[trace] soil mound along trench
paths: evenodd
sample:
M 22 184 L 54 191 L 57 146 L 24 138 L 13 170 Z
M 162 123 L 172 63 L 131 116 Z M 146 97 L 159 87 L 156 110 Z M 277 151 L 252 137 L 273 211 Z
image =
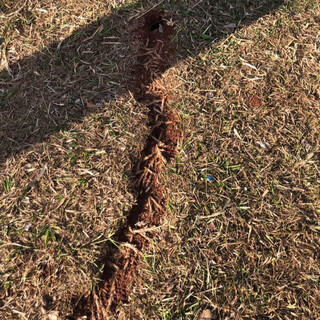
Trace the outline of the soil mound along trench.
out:
M 154 236 L 154 227 L 159 226 L 162 218 L 166 211 L 167 193 L 159 180 L 159 175 L 166 163 L 175 157 L 177 145 L 182 133 L 179 129 L 179 117 L 170 110 L 168 105 L 169 93 L 157 80 L 168 67 L 174 56 L 174 50 L 172 44 L 172 39 L 174 35 L 174 28 L 166 22 L 161 11 L 152 10 L 139 18 L 134 34 L 139 40 L 140 45 L 137 58 L 137 63 L 132 72 L 134 78 L 131 89 L 136 100 L 145 105 L 148 109 L 150 132 L 141 154 L 139 163 L 135 166 L 136 186 L 139 190 L 136 203 L 129 212 L 125 226 L 121 227 L 115 237 L 116 241 L 120 243 L 119 247 L 110 246 L 104 258 L 104 268 L 100 285 L 97 289 L 82 297 L 76 306 L 74 312 L 75 317 L 87 316 L 83 319 L 100 320 L 107 319 L 110 314 L 115 312 L 117 306 L 128 301 L 141 255 L 141 251 L 147 246 L 148 240 Z

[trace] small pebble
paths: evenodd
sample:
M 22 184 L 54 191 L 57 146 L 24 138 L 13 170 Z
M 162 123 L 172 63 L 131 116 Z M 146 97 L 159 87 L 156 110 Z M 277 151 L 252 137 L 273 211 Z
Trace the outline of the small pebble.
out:
M 106 92 L 105 94 L 104 92 L 103 99 L 107 102 L 111 100 L 113 96 L 112 92 Z
M 201 314 L 199 320 L 211 320 L 213 319 L 213 315 L 210 309 L 205 309 Z
M 32 227 L 32 224 L 28 224 L 24 229 L 26 232 L 30 231 Z

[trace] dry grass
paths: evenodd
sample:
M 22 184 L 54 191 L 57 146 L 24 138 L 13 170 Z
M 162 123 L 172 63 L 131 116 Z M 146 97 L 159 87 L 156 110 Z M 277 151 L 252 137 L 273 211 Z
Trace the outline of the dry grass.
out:
M 173 107 L 181 113 L 184 136 L 177 161 L 163 175 L 163 180 L 170 192 L 168 215 L 161 232 L 145 254 L 145 263 L 137 272 L 137 282 L 129 304 L 120 308 L 118 319 L 194 319 L 205 308 L 210 308 L 218 319 L 320 319 L 319 215 L 320 211 L 319 131 L 320 93 L 319 81 L 320 69 L 319 17 L 320 11 L 318 0 L 293 1 L 231 35 L 222 27 L 234 22 L 238 15 L 221 0 L 221 16 L 210 15 L 210 7 L 198 1 L 162 3 L 166 10 L 175 13 L 179 32 L 176 39 L 186 51 L 200 53 L 177 64 L 164 77 L 176 85 Z M 1 191 L 0 200 L 0 271 L 2 284 L 0 291 L 0 314 L 3 319 L 43 319 L 44 297 L 49 308 L 65 314 L 71 310 L 70 300 L 90 288 L 97 280 L 100 265 L 96 264 L 105 243 L 110 238 L 134 200 L 129 168 L 142 146 L 146 132 L 144 109 L 133 101 L 122 85 L 128 77 L 131 61 L 126 19 L 136 13 L 132 7 L 120 15 L 114 7 L 116 0 L 107 7 L 103 0 L 82 4 L 65 1 L 51 1 L 7 2 L 1 6 L 2 67 L 12 66 L 8 73 L 1 73 L 0 86 Z M 104 20 L 109 27 L 101 31 L 95 18 L 110 14 L 113 9 L 113 18 Z M 102 98 L 106 96 L 107 102 L 90 104 Z M 69 36 L 61 45 L 57 54 L 58 43 Z M 81 26 L 87 26 L 78 32 L 71 34 Z
M 320 151 L 319 117 L 320 109 L 319 63 L 320 59 L 319 24 L 320 4 L 313 1 L 294 1 L 278 11 L 235 33 L 196 56 L 185 61 L 173 71 L 182 83 L 176 92 L 175 105 L 180 110 L 183 120 L 184 137 L 179 157 L 164 177 L 171 196 L 168 207 L 169 217 L 166 229 L 146 254 L 140 282 L 131 305 L 124 309 L 125 314 L 131 314 L 131 319 L 195 319 L 204 308 L 210 308 L 218 319 L 320 319 L 320 272 L 319 255 L 320 173 L 319 169 Z
M 71 298 L 87 291 L 96 283 L 100 265 L 96 264 L 106 241 L 111 239 L 133 201 L 130 178 L 131 173 L 129 160 L 141 146 L 137 141 L 136 127 L 143 125 L 143 116 L 139 114 L 130 101 L 121 100 L 121 109 L 118 102 L 106 105 L 106 110 L 98 112 L 93 116 L 85 118 L 81 124 L 74 125 L 67 131 L 62 131 L 45 142 L 35 145 L 27 151 L 7 160 L 3 167 L 0 206 L 1 211 L 6 213 L 1 217 L 1 271 L 3 279 L 2 287 L 3 311 L 22 312 L 25 319 L 36 319 L 43 295 L 47 295 L 55 299 L 54 307 L 64 313 L 72 308 L 70 302 Z M 126 118 L 122 109 L 126 108 Z
M 126 25 L 120 22 L 116 11 L 108 18 L 113 5 L 95 1 L 90 4 L 81 4 L 70 1 L 46 2 L 28 1 L 7 3 L 2 7 L 1 26 L 4 39 L 2 43 L 1 103 L 0 124 L 1 153 L 0 160 L 0 206 L 1 216 L 0 229 L 1 319 L 46 319 L 46 310 L 56 310 L 65 315 L 73 310 L 72 300 L 91 289 L 97 281 L 102 264 L 98 262 L 105 245 L 113 236 L 134 201 L 131 179 L 131 164 L 138 155 L 144 141 L 146 118 L 144 109 L 136 103 L 123 86 L 130 74 L 120 69 L 130 70 L 131 59 L 123 59 L 123 55 L 128 49 L 128 43 L 119 37 Z M 117 24 L 117 31 L 110 34 L 113 24 Z M 26 15 L 32 15 L 32 23 L 27 22 Z M 99 19 L 104 19 L 103 25 Z

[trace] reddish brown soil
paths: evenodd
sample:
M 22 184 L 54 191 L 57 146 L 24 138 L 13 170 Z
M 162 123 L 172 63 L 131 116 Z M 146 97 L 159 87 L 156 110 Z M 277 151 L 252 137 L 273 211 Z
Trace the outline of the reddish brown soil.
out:
M 134 81 L 131 89 L 136 100 L 148 107 L 151 132 L 141 153 L 140 161 L 136 166 L 136 183 L 139 193 L 136 204 L 132 208 L 128 215 L 127 224 L 119 230 L 115 239 L 121 244 L 117 250 L 111 249 L 106 254 L 103 262 L 105 266 L 103 271 L 101 285 L 97 290 L 82 298 L 75 309 L 75 314 L 85 315 L 90 319 L 102 320 L 108 318 L 108 314 L 115 311 L 116 307 L 120 304 L 128 301 L 142 251 L 154 234 L 149 228 L 159 225 L 164 214 L 167 200 L 166 191 L 159 181 L 159 176 L 164 165 L 174 157 L 176 153 L 177 144 L 181 134 L 178 128 L 179 118 L 168 107 L 169 96 L 165 89 L 156 84 L 155 80 L 164 72 L 173 56 L 173 49 L 171 43 L 175 30 L 164 21 L 162 12 L 151 11 L 137 21 L 138 27 L 135 32 L 140 41 L 140 48 L 136 65 L 133 69 Z
M 260 107 L 262 105 L 262 101 L 261 100 L 258 96 L 254 95 L 250 98 L 250 99 L 249 103 L 251 107 L 256 108 Z

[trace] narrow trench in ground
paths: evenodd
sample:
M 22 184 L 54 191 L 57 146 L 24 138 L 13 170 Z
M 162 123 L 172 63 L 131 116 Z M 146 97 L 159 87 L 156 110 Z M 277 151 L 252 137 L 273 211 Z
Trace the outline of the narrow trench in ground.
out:
M 120 228 L 114 238 L 120 244 L 117 248 L 111 244 L 104 258 L 104 267 L 99 288 L 83 296 L 76 305 L 72 319 L 79 319 L 79 316 L 86 316 L 85 319 L 98 320 L 107 319 L 110 314 L 114 313 L 120 304 L 129 302 L 129 298 L 135 275 L 143 249 L 148 245 L 148 240 L 154 236 L 154 231 L 149 231 L 154 227 L 159 226 L 166 210 L 167 194 L 165 188 L 161 185 L 159 176 L 166 163 L 175 157 L 178 140 L 181 136 L 178 116 L 171 111 L 168 104 L 169 96 L 165 88 L 156 85 L 155 79 L 159 78 L 168 66 L 168 62 L 174 57 L 174 51 L 172 47 L 172 39 L 174 35 L 174 28 L 168 25 L 163 18 L 163 13 L 155 10 L 151 10 L 136 22 L 142 26 L 136 30 L 136 34 L 140 43 L 140 47 L 136 64 L 132 71 L 134 76 L 132 88 L 133 95 L 137 101 L 147 107 L 151 131 L 141 152 L 139 163 L 135 166 L 136 186 L 138 193 L 136 203 L 128 213 L 126 224 Z

